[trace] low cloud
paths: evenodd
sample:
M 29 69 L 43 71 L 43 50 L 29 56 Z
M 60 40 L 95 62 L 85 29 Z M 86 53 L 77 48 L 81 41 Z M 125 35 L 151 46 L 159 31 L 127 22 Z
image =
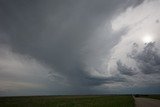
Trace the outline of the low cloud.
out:
M 126 65 L 124 63 L 124 66 L 120 60 L 118 61 L 117 62 L 117 68 L 118 70 L 121 74 L 131 76 L 136 75 L 136 69 L 131 67 L 129 67 Z
M 145 44 L 145 46 L 143 50 L 144 51 L 139 52 L 141 53 L 136 53 L 135 51 L 134 55 L 132 52 L 132 55 L 134 59 L 137 63 L 138 67 L 142 73 L 146 74 L 159 73 L 160 73 L 160 53 L 159 55 L 160 50 L 154 46 L 157 44 L 154 42 L 150 42 L 152 43 Z

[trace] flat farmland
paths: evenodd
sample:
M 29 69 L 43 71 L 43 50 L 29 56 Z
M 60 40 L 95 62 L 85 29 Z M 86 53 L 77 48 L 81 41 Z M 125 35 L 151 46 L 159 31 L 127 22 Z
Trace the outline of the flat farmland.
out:
M 132 96 L 126 95 L 105 95 L 99 96 L 101 95 L 98 95 L 94 96 L 33 96 L 15 97 L 0 97 L 0 107 L 134 107 L 134 100 Z

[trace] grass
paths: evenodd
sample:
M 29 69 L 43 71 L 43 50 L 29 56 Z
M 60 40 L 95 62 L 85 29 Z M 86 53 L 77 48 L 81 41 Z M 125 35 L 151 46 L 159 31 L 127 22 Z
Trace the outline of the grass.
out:
M 1 97 L 0 100 L 0 107 L 134 107 L 134 98 L 133 100 L 132 96 L 32 96 L 28 97 Z

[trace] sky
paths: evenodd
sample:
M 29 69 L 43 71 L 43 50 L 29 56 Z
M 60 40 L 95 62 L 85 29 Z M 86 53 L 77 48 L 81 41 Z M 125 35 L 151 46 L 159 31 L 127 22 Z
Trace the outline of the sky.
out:
M 160 94 L 160 30 L 160 25 L 160 0 L 14 0 L 0 0 L 0 96 L 10 96 L 33 95 L 73 95 L 96 94 L 133 94 L 137 93 L 146 94 Z

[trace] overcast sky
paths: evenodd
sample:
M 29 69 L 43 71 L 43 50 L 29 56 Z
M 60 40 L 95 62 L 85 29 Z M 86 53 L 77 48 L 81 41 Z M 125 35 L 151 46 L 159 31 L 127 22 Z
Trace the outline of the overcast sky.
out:
M 77 94 L 100 94 L 133 93 L 160 93 L 160 30 L 160 0 L 81 0 L 0 0 L 0 96 L 23 95 L 42 95 Z

